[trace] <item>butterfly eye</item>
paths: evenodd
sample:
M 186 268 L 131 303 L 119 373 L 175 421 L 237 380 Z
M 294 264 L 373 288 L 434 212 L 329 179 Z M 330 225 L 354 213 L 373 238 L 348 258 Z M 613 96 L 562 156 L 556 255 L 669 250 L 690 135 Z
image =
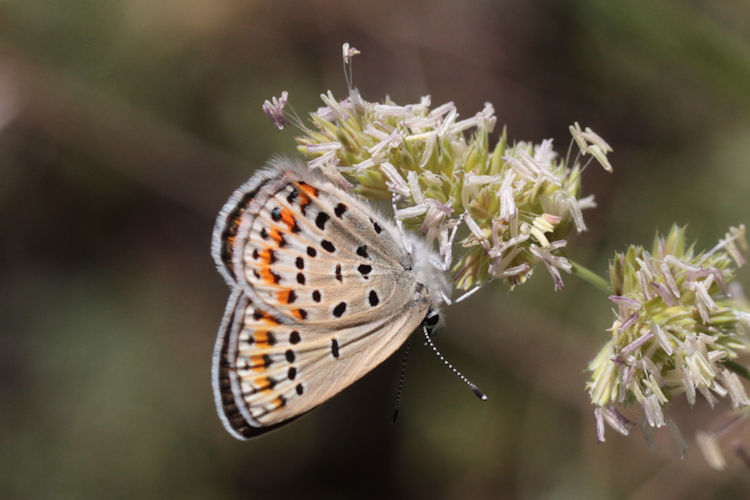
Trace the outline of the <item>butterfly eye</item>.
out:
M 430 314 L 428 313 L 424 320 L 424 324 L 429 327 L 434 327 L 439 321 L 439 315 L 436 313 Z
M 435 312 L 429 312 L 423 321 L 424 326 L 429 333 L 432 333 L 435 327 L 439 321 L 439 314 Z

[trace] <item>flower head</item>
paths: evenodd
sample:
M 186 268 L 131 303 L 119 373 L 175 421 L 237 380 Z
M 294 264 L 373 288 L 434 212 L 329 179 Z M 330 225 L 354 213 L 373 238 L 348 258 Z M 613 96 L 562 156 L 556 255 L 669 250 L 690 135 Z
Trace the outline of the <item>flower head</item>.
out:
M 598 439 L 604 441 L 603 420 L 620 433 L 627 434 L 627 426 L 615 425 L 605 416 L 628 406 L 639 405 L 650 427 L 665 426 L 664 406 L 677 396 L 683 393 L 692 406 L 699 394 L 713 407 L 718 398 L 728 397 L 734 409 L 750 405 L 750 401 L 737 374 L 730 369 L 731 363 L 747 346 L 746 334 L 750 332 L 750 309 L 730 294 L 729 287 L 736 268 L 745 264 L 742 253 L 747 251 L 744 225 L 730 230 L 711 251 L 696 253 L 693 246 L 686 243 L 684 228 L 674 226 L 666 236 L 657 236 L 651 253 L 640 246 L 630 246 L 626 252 L 616 254 L 610 265 L 610 277 L 613 294 L 610 298 L 615 307 L 615 318 L 610 330 L 612 337 L 588 366 L 593 375 L 587 385 L 598 423 Z
M 436 244 L 442 256 L 451 255 L 455 230 L 463 222 L 460 258 L 453 268 L 456 287 L 466 289 L 490 279 L 500 278 L 513 285 L 524 282 L 540 262 L 549 271 L 556 289 L 564 287 L 560 271 L 570 272 L 571 265 L 560 252 L 567 244 L 565 237 L 571 227 L 581 231 L 586 229 L 581 213 L 583 209 L 595 206 L 591 197 L 579 198 L 581 166 L 577 163 L 571 165 L 554 151 L 551 138 L 536 144 L 522 141 L 509 144 L 504 128 L 494 148 L 489 145 L 497 120 L 490 102 L 473 115 L 463 119 L 452 101 L 433 107 L 429 95 L 412 104 L 400 105 L 387 98 L 380 102 L 367 102 L 352 88 L 348 97 L 338 101 L 330 91 L 320 96 L 324 105 L 310 115 L 310 123 L 297 138 L 298 149 L 308 160 L 308 167 L 319 170 L 333 181 L 371 199 L 393 199 L 396 207 L 395 216 L 406 228 L 422 232 L 429 244 Z M 588 127 L 584 132 L 576 125 L 575 140 L 582 144 L 581 153 L 590 153 L 607 168 L 606 154 L 612 149 Z M 342 50 L 345 64 L 358 52 L 345 44 Z

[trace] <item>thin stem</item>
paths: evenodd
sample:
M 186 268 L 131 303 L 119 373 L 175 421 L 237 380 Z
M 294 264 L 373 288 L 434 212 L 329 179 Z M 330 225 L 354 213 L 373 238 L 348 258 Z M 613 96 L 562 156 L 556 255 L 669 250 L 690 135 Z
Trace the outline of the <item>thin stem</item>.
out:
M 740 376 L 750 381 L 750 370 L 746 367 L 740 364 L 730 360 L 725 360 L 721 362 L 730 370 Z
M 609 284 L 607 281 L 589 269 L 573 261 L 570 261 L 573 273 L 596 288 L 606 293 L 610 293 L 611 291 Z

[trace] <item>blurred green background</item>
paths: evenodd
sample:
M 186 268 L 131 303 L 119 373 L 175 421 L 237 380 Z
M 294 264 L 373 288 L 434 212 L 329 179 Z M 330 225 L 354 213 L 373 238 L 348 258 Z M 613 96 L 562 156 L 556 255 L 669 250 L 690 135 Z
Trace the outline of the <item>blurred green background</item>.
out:
M 750 475 L 734 458 L 725 473 L 710 471 L 694 445 L 683 461 L 667 430 L 658 433 L 653 451 L 637 432 L 626 439 L 608 431 L 608 442 L 597 446 L 591 408 L 584 390 L 586 364 L 604 342 L 611 319 L 607 298 L 571 276 L 558 294 L 544 271 L 512 293 L 498 283 L 450 310 L 439 340 L 444 353 L 490 396 L 482 404 L 425 349 L 413 348 L 399 423 L 390 424 L 400 360 L 395 357 L 331 402 L 285 428 L 250 442 L 235 441 L 223 430 L 214 410 L 209 373 L 214 338 L 228 293 L 208 254 L 214 216 L 233 189 L 275 153 L 294 153 L 293 129 L 277 133 L 260 109 L 263 100 L 288 89 L 294 109 L 303 116 L 318 107 L 320 92 L 346 93 L 339 48 L 347 40 L 364 53 L 354 60 L 354 80 L 368 101 L 390 96 L 403 105 L 430 93 L 435 105 L 452 99 L 466 118 L 491 101 L 511 138 L 536 141 L 553 136 L 558 151 L 566 151 L 572 121 L 592 127 L 614 147 L 614 176 L 592 167 L 584 176 L 584 193 L 595 194 L 600 208 L 585 214 L 591 231 L 572 240 L 568 255 L 603 274 L 609 256 L 629 243 L 650 244 L 655 230 L 686 222 L 701 247 L 711 247 L 730 225 L 750 222 L 750 112 L 750 3 L 737 1 L 610 2 L 603 0 L 558 1 L 270 2 L 235 0 L 3 0 L 0 4 L 0 322 L 0 497 L 5 498 L 661 498 L 746 497 Z M 669 408 L 687 438 L 719 416 L 702 401 L 693 408 Z

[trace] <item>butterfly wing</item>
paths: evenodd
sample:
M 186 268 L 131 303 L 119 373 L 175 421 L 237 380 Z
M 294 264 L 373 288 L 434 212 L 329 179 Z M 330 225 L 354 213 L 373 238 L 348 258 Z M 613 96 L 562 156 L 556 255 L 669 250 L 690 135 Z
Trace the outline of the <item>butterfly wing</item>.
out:
M 412 261 L 394 227 L 368 205 L 352 197 L 329 182 L 290 162 L 280 161 L 255 176 L 234 193 L 220 214 L 214 233 L 213 252 L 218 267 L 234 290 L 218 337 L 214 358 L 214 389 L 218 409 L 226 428 L 236 437 L 245 439 L 308 411 L 345 388 L 390 356 L 422 321 L 429 308 L 429 295 L 412 271 Z
M 424 301 L 414 301 L 392 316 L 381 318 L 377 321 L 326 331 L 301 323 L 282 321 L 255 304 L 236 288 L 230 299 L 218 336 L 213 359 L 213 386 L 217 410 L 226 429 L 238 439 L 246 439 L 275 428 L 314 408 L 356 381 L 390 356 L 419 324 L 427 312 L 428 306 Z
M 413 278 L 411 259 L 393 226 L 368 205 L 352 197 L 328 181 L 292 163 L 283 161 L 258 174 L 232 196 L 220 215 L 214 235 L 214 257 L 220 270 L 233 286 L 239 286 L 255 303 L 263 303 L 270 312 L 323 328 L 362 323 L 392 312 L 386 309 L 404 306 L 421 287 Z

